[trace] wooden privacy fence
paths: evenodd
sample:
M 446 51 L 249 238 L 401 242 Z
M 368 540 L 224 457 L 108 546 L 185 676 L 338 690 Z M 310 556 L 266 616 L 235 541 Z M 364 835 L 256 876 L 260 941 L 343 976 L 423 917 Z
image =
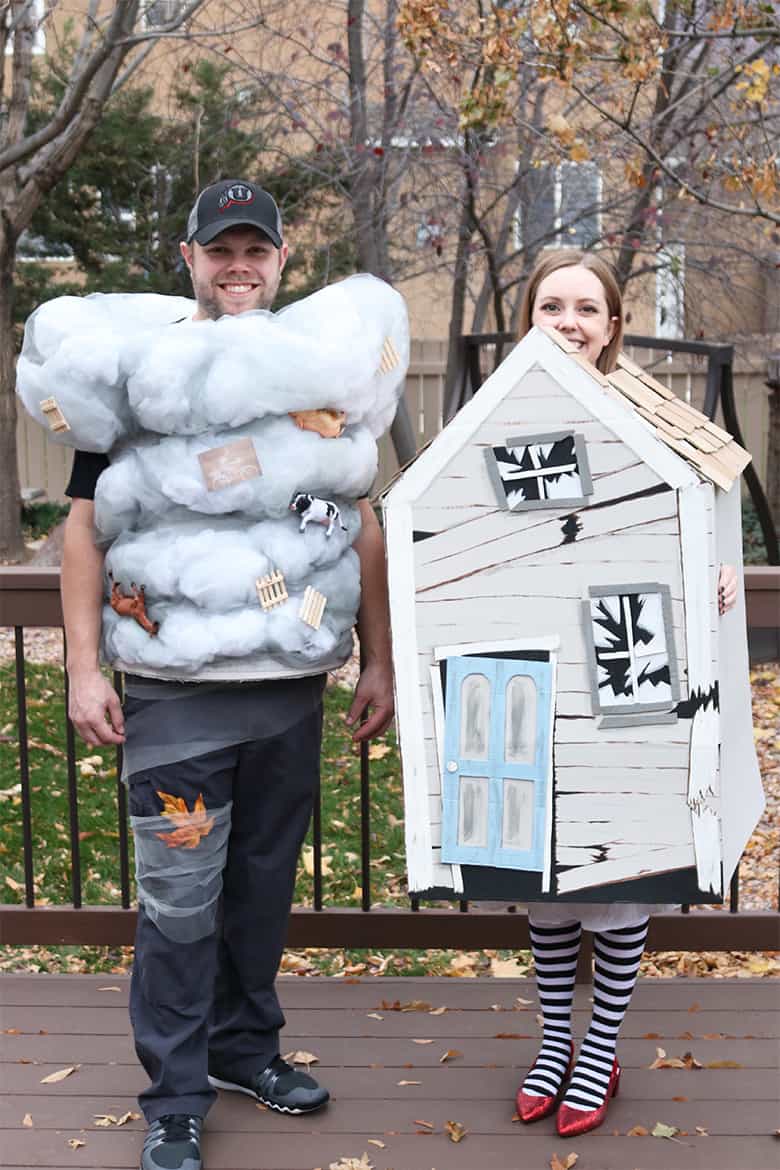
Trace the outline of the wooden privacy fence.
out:
M 444 378 L 447 345 L 442 341 L 413 341 L 406 383 L 405 398 L 418 448 L 435 436 L 442 428 Z M 748 359 L 737 349 L 734 370 L 734 383 L 737 412 L 748 449 L 751 453 L 761 483 L 766 484 L 769 420 L 769 390 L 765 381 L 765 361 L 756 358 Z M 51 501 L 63 501 L 72 459 L 71 449 L 49 442 L 44 430 L 21 411 L 17 426 L 17 446 L 20 468 L 20 481 L 23 488 L 44 490 Z M 706 381 L 706 360 L 675 355 L 672 361 L 663 353 L 627 348 L 628 354 L 698 410 L 703 407 Z M 385 435 L 380 444 L 379 468 L 376 483 L 377 490 L 389 481 L 399 468 L 390 438 Z
M 13 627 L 15 634 L 15 667 L 5 671 L 3 686 L 16 686 L 18 737 L 18 780 L 21 786 L 19 810 L 24 840 L 24 903 L 0 906 L 0 944 L 130 944 L 134 937 L 135 913 L 132 909 L 126 798 L 123 786 L 116 782 L 116 822 L 119 841 L 118 870 L 113 881 L 120 893 L 120 905 L 82 905 L 78 783 L 75 736 L 71 723 L 66 720 L 66 757 L 62 762 L 62 785 L 69 793 L 71 903 L 59 906 L 35 906 L 35 827 L 32 810 L 27 715 L 27 681 L 24 645 L 26 627 L 62 627 L 58 569 L 0 566 L 0 626 Z M 455 902 L 451 908 L 420 907 L 414 900 L 406 910 L 373 905 L 370 847 L 371 782 L 367 744 L 361 752 L 361 856 L 357 864 L 363 885 L 361 909 L 323 904 L 322 843 L 319 808 L 315 809 L 312 908 L 294 909 L 287 940 L 293 946 L 390 948 L 441 947 L 472 949 L 483 947 L 517 948 L 529 945 L 526 914 Z M 780 898 L 773 910 L 742 912 L 739 907 L 739 875 L 737 871 L 730 892 L 729 912 L 707 910 L 659 914 L 652 919 L 648 947 L 652 949 L 711 950 L 780 950 Z M 762 566 L 748 569 L 748 620 L 775 621 L 780 599 L 780 568 Z M 14 776 L 3 776 L 4 787 L 14 782 Z M 584 961 L 580 974 L 587 974 Z

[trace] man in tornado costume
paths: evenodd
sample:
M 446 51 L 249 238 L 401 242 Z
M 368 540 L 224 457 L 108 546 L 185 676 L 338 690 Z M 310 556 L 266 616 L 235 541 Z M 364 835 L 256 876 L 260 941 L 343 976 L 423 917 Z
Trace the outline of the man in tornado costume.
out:
M 62 573 L 72 720 L 88 745 L 122 743 L 135 843 L 139 912 L 130 1000 L 136 1051 L 151 1081 L 139 1099 L 149 1125 L 141 1170 L 197 1170 L 201 1165 L 199 1130 L 218 1088 L 242 1092 L 273 1109 L 296 1114 L 324 1106 L 329 1093 L 279 1055 L 279 1031 L 284 1021 L 275 990 L 299 854 L 318 781 L 325 674 L 349 658 L 356 623 L 365 662 L 348 719 L 360 740 L 387 728 L 393 707 L 383 539 L 367 495 L 376 472 L 376 439 L 392 421 L 408 363 L 408 327 L 403 300 L 389 286 L 369 276 L 352 276 L 274 314 L 270 312 L 287 256 L 279 210 L 269 194 L 250 182 L 229 179 L 204 189 L 192 210 L 181 252 L 191 276 L 196 300 L 139 294 L 60 298 L 40 306 L 27 324 L 17 383 L 26 408 L 60 441 L 75 447 Z M 124 708 L 100 668 L 100 661 L 124 672 Z

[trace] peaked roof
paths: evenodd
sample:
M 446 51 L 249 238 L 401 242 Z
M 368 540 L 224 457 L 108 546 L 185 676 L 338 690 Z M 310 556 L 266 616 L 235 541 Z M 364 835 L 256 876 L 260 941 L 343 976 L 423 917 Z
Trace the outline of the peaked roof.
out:
M 555 329 L 544 328 L 544 333 L 581 366 L 613 396 L 630 405 L 642 419 L 652 427 L 657 437 L 694 467 L 700 474 L 728 492 L 733 483 L 751 460 L 751 455 L 736 443 L 730 434 L 710 421 L 707 416 L 689 405 L 621 352 L 618 357 L 616 370 L 606 376 L 596 369 Z

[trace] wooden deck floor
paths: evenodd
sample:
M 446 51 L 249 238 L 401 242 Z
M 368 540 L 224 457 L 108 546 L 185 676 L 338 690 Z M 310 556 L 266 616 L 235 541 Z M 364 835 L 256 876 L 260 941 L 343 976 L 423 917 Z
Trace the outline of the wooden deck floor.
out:
M 353 981 L 285 977 L 280 985 L 288 1020 L 282 1051 L 304 1049 L 318 1056 L 317 1074 L 333 1093 L 329 1109 L 308 1118 L 289 1118 L 256 1108 L 249 1099 L 224 1093 L 208 1117 L 203 1159 L 208 1170 L 312 1170 L 363 1157 L 377 1170 L 549 1170 L 553 1154 L 577 1153 L 576 1170 L 777 1170 L 780 1163 L 779 1113 L 780 983 L 766 980 L 650 980 L 639 983 L 621 1040 L 622 1084 L 603 1129 L 571 1142 L 556 1137 L 552 1117 L 529 1128 L 512 1121 L 514 1091 L 537 1049 L 538 1026 L 532 986 L 526 980 L 376 979 Z M 2 1048 L 0 1070 L 0 1165 L 6 1168 L 136 1167 L 144 1128 L 140 1119 L 111 1129 L 95 1127 L 95 1115 L 137 1111 L 135 1095 L 145 1081 L 134 1056 L 126 1013 L 127 979 L 108 976 L 6 976 L 0 979 Z M 650 1070 L 659 1045 L 671 1058 L 691 1053 L 705 1068 Z M 674 1139 L 626 1135 L 634 1125 L 651 1129 L 659 1121 L 683 1131 Z M 577 992 L 576 1035 L 581 1036 L 587 1019 L 588 989 Z M 460 1121 L 468 1135 L 455 1145 L 445 1133 L 446 1121 Z M 74 1064 L 77 1071 L 55 1084 L 41 1085 L 43 1076 Z M 419 1001 L 447 1011 L 391 1010 L 396 1003 Z M 729 1060 L 737 1067 L 705 1067 Z M 448 1049 L 458 1053 L 441 1063 Z

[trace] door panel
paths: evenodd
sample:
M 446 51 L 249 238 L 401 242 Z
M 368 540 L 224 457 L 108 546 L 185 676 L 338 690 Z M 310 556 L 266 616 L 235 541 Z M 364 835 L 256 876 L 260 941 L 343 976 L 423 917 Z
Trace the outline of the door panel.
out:
M 537 713 L 537 692 L 534 680 L 526 675 L 516 675 L 509 680 L 506 691 L 504 757 L 506 761 L 516 763 L 529 763 L 534 760 L 535 752 Z
M 501 842 L 502 849 L 530 851 L 533 845 L 534 819 L 534 783 L 528 780 L 504 779 L 503 784 L 503 808 Z
M 465 675 L 461 685 L 461 709 L 460 752 L 461 758 L 487 760 L 489 751 L 491 704 L 491 683 L 485 675 L 477 673 Z
M 485 777 L 460 776 L 458 806 L 458 843 L 462 846 L 474 846 L 487 849 L 489 842 L 489 780 Z
M 547 792 L 551 777 L 551 698 L 552 668 L 549 662 L 476 656 L 448 658 L 445 706 L 445 765 L 443 783 L 442 861 L 477 864 L 539 871 L 543 870 Z

